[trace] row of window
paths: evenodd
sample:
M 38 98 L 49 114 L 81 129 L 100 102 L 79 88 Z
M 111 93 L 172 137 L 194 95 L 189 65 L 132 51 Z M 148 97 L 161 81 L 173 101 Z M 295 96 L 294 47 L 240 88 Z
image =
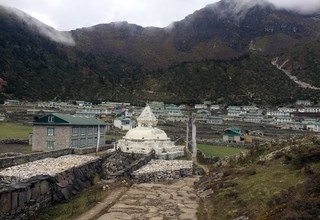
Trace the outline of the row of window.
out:
M 80 130 L 80 135 L 83 136 L 97 134 L 98 132 L 98 127 L 73 127 L 72 130 L 72 137 L 79 136 L 79 132 Z M 55 136 L 55 128 L 47 128 L 47 136 Z M 104 134 L 104 127 L 100 127 L 100 134 Z
M 72 136 L 79 136 L 79 132 L 80 130 L 80 134 L 81 136 L 90 135 L 97 134 L 98 132 L 98 128 L 97 126 L 95 127 L 73 127 L 72 130 Z M 105 130 L 104 131 L 104 127 L 100 127 L 100 133 L 103 134 Z
M 89 147 L 96 146 L 97 144 L 97 137 L 93 138 L 89 138 L 85 139 L 87 138 L 76 139 L 72 139 L 71 143 L 71 147 Z M 103 144 L 104 144 L 104 137 L 101 137 L 100 140 L 100 145 Z

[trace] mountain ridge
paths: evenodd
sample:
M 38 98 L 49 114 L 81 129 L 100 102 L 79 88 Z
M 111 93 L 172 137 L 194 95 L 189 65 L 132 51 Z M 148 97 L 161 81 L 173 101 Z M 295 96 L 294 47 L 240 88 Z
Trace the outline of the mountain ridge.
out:
M 319 14 L 303 15 L 283 9 L 277 9 L 271 4 L 245 8 L 246 14 L 236 11 L 240 18 L 219 16 L 211 10 L 232 11 L 234 0 L 219 2 L 201 9 L 166 28 L 143 27 L 125 22 L 96 25 L 92 27 L 77 29 L 67 33 L 73 37 L 75 45 L 71 46 L 53 42 L 32 29 L 24 22 L 17 22 L 17 18 L 7 15 L 0 9 L 0 23 L 3 28 L 0 32 L 0 53 L 4 56 L 0 57 L 0 78 L 6 82 L 2 87 L 0 98 L 14 98 L 38 100 L 63 99 L 117 100 L 132 101 L 141 100 L 145 97 L 166 101 L 193 102 L 209 99 L 223 99 L 229 102 L 259 102 L 264 104 L 286 102 L 303 97 L 317 99 L 318 94 L 290 83 L 290 79 L 277 76 L 279 74 L 286 75 L 274 67 L 271 62 L 276 56 L 281 60 L 290 59 L 285 68 L 302 81 L 315 86 L 320 86 L 320 55 L 317 49 L 320 48 L 320 23 Z M 229 70 L 222 66 L 231 65 L 236 73 L 248 77 L 242 72 L 259 71 L 254 65 L 265 66 L 265 70 L 260 71 L 262 75 L 250 73 L 258 86 L 247 86 L 250 90 L 242 89 L 239 95 L 233 95 L 229 92 L 238 84 L 223 77 Z M 268 71 L 273 73 L 265 79 L 271 81 L 278 78 L 287 86 L 281 93 L 289 95 L 285 98 L 281 94 L 277 100 L 276 90 L 263 84 L 259 78 Z M 228 83 L 212 84 L 213 87 L 204 92 L 196 90 L 194 95 L 180 85 L 187 84 L 192 88 L 197 88 L 203 84 L 209 83 L 215 77 L 223 79 Z M 186 69 L 180 68 L 185 62 L 199 76 L 198 80 L 194 80 L 194 76 L 185 73 Z M 209 74 L 205 80 L 200 75 L 206 75 L 206 67 L 213 70 L 222 69 L 219 74 Z M 171 94 L 180 94 L 171 96 L 165 95 L 159 90 L 151 88 L 156 85 Z M 173 84 L 160 76 L 164 73 L 169 78 L 176 77 L 172 87 L 167 86 Z M 244 89 L 248 80 L 244 77 L 238 86 Z M 151 97 L 143 91 L 155 91 Z M 247 70 L 242 66 L 241 61 L 248 64 Z M 181 80 L 192 80 L 191 82 L 177 83 Z M 47 87 L 49 83 L 53 94 L 49 93 Z M 256 100 L 246 94 L 255 94 Z M 257 95 L 260 87 L 264 94 Z M 183 95 L 176 91 L 185 91 Z M 223 96 L 220 90 L 226 91 Z M 211 62 L 211 66 L 205 62 Z

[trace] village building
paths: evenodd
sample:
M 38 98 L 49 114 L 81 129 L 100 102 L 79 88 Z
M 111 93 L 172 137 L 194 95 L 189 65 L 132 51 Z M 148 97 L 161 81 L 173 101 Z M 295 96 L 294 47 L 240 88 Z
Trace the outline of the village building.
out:
M 255 106 L 242 106 L 242 110 L 247 111 L 255 111 L 259 110 L 259 108 Z
M 241 117 L 239 116 L 243 115 L 247 113 L 246 111 L 238 110 L 231 109 L 227 111 L 229 112 L 226 114 L 230 117 Z
M 136 112 L 132 109 L 126 109 L 125 112 L 125 117 L 133 117 L 135 113 Z
M 4 122 L 6 120 L 6 116 L 5 115 L 0 113 L 0 122 Z
M 292 118 L 290 117 L 276 117 L 275 120 L 277 123 L 278 124 L 287 124 L 292 122 Z
M 106 124 L 103 122 L 94 118 L 87 117 L 83 117 L 71 115 L 59 114 L 51 114 L 35 120 L 33 123 L 32 144 L 32 151 L 49 151 L 70 148 L 78 148 L 95 147 L 100 146 L 105 144 L 105 132 Z
M 146 106 L 139 117 L 137 118 L 138 126 L 135 128 L 128 131 L 126 135 L 122 139 L 118 141 L 117 148 L 124 152 L 142 154 L 147 154 L 154 150 L 157 158 L 162 159 L 173 159 L 179 157 L 184 156 L 184 146 L 175 146 L 175 143 L 168 137 L 164 131 L 157 128 L 156 127 L 158 121 L 151 109 L 150 106 Z
M 290 112 L 278 111 L 267 111 L 266 114 L 268 116 L 284 117 L 286 117 L 290 116 Z
M 4 103 L 4 105 L 9 106 L 18 106 L 22 103 L 18 100 L 5 100 Z
M 164 120 L 168 122 L 187 122 L 189 121 L 189 117 L 182 114 L 180 115 L 169 115 L 165 117 L 163 117 Z
M 278 111 L 282 112 L 286 112 L 290 113 L 297 112 L 297 108 L 289 107 L 280 107 L 279 106 Z
M 114 127 L 115 127 L 121 130 L 126 131 L 131 130 L 133 127 L 133 122 L 130 118 L 126 117 L 120 117 L 122 118 L 118 118 L 114 120 Z
M 241 111 L 241 109 L 242 111 L 241 106 L 228 106 L 227 109 L 227 111 L 232 111 L 230 110 L 237 111 Z
M 219 116 L 209 116 L 206 121 L 207 124 L 218 125 L 224 124 L 223 123 L 223 117 Z
M 218 105 L 211 105 L 210 108 L 211 111 L 216 111 L 220 110 L 220 106 Z
M 229 128 L 224 130 L 223 138 L 223 142 L 228 143 L 240 143 L 242 140 L 243 135 L 240 128 Z
M 252 115 L 246 115 L 243 117 L 243 121 L 245 122 L 254 123 L 261 123 L 261 122 L 263 118 L 263 116 L 256 115 L 252 114 L 254 115 L 250 114 Z
M 320 113 L 320 107 L 318 106 L 314 106 L 310 107 L 303 107 L 298 109 L 298 112 L 303 113 Z
M 195 107 L 195 109 L 206 109 L 209 107 L 205 104 L 196 104 Z
M 296 103 L 297 106 L 311 106 L 312 104 L 310 100 L 297 100 Z

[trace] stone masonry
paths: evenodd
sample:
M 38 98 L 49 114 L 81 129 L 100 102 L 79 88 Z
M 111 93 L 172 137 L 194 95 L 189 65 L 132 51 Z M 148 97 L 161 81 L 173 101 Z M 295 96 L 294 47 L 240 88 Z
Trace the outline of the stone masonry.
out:
M 192 176 L 193 172 L 193 162 L 191 161 L 179 160 L 152 160 L 151 162 L 144 166 L 140 169 L 132 173 L 132 178 L 138 182 L 152 182 L 167 181 L 176 179 L 180 179 L 182 177 L 187 177 Z

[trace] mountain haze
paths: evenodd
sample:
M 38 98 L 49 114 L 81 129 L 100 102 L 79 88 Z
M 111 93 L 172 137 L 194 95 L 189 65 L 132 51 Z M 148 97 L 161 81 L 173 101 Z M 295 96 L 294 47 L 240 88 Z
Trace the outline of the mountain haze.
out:
M 146 28 L 125 22 L 102 24 L 87 28 L 83 28 L 67 32 L 58 32 L 49 27 L 27 24 L 35 20 L 25 14 L 8 12 L 4 7 L 0 7 L 0 78 L 7 83 L 2 88 L 2 98 L 16 98 L 32 100 L 71 99 L 140 101 L 147 99 L 171 102 L 194 102 L 210 99 L 228 103 L 232 102 L 245 103 L 254 102 L 263 104 L 288 103 L 297 98 L 308 98 L 317 99 L 319 91 L 300 87 L 274 66 L 271 62 L 277 57 L 280 64 L 287 61 L 283 67 L 301 80 L 314 86 L 320 86 L 320 13 L 304 14 L 277 8 L 270 3 L 262 1 L 246 1 L 224 0 L 194 12 L 181 21 L 172 24 L 165 28 Z M 51 36 L 65 37 L 68 41 L 62 41 Z

